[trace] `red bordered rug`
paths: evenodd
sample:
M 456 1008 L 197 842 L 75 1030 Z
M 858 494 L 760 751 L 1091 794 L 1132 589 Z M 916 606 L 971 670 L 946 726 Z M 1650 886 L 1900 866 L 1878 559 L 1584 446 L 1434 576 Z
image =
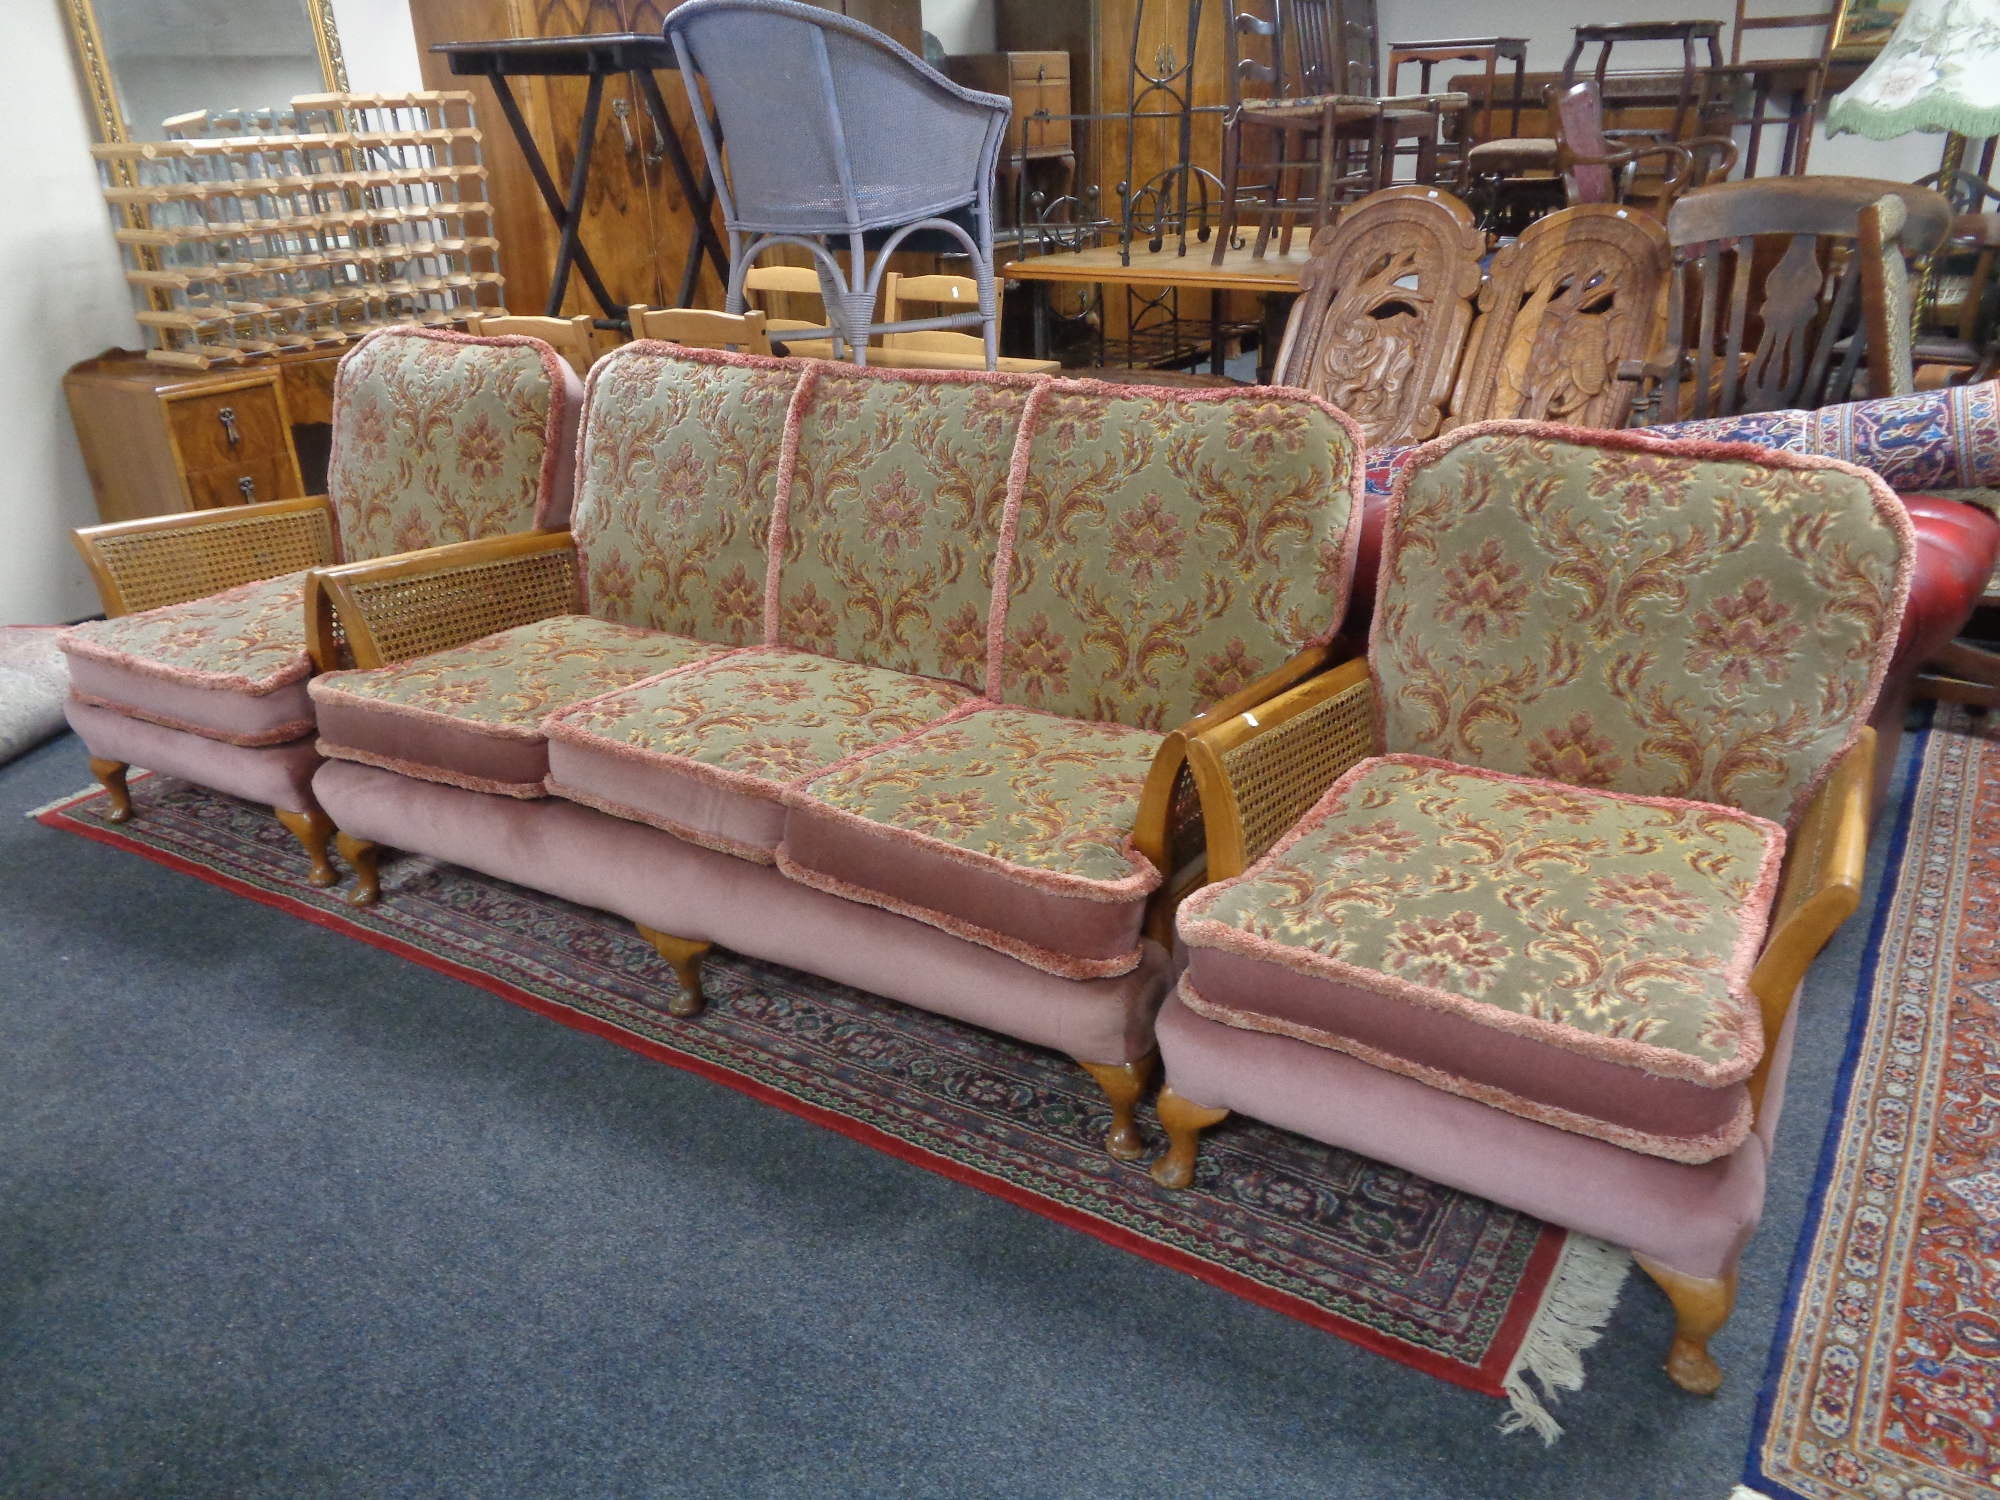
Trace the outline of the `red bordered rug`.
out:
M 1237 1117 L 1206 1135 L 1193 1189 L 1172 1194 L 1102 1150 L 1110 1113 L 1094 1084 L 1067 1058 L 792 970 L 720 953 L 704 966 L 707 1011 L 691 1022 L 665 1014 L 674 981 L 651 947 L 620 919 L 424 858 L 384 860 L 382 902 L 362 910 L 304 884 L 303 856 L 268 811 L 162 776 L 132 782 L 135 819 L 117 828 L 105 822 L 102 793 L 79 794 L 37 814 L 41 823 L 128 850 L 468 982 L 537 1013 L 709 1078 L 1433 1375 L 1512 1402 L 1502 1428 L 1558 1435 L 1542 1399 L 1582 1384 L 1580 1352 L 1595 1342 L 1630 1264 L 1624 1252 L 1386 1166 Z M 1166 1146 L 1149 1109 L 1141 1118 L 1154 1153 Z
M 1759 1408 L 1743 1495 L 1829 1500 L 1968 1500 L 2000 1491 L 2000 1054 L 2000 718 L 1940 704 L 1892 859 L 1821 1162 Z

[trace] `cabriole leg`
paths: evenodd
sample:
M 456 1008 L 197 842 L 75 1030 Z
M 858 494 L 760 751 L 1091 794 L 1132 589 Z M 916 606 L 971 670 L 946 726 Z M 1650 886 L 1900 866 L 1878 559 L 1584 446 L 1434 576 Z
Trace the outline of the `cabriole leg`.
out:
M 341 856 L 354 870 L 357 878 L 355 889 L 348 899 L 350 905 L 363 906 L 375 903 L 380 895 L 378 865 L 380 847 L 376 844 L 341 832 L 336 835 L 335 844 Z
M 690 1018 L 700 1014 L 705 1004 L 701 981 L 701 961 L 712 945 L 708 942 L 678 938 L 635 923 L 637 930 L 673 968 L 680 982 L 681 992 L 668 1007 L 669 1013 L 678 1018 Z
M 109 794 L 112 806 L 105 821 L 121 825 L 132 817 L 132 807 L 126 779 L 128 763 L 92 757 L 90 763 L 92 773 Z
M 1128 1161 L 1137 1159 L 1143 1152 L 1143 1142 L 1133 1119 L 1135 1106 L 1155 1064 L 1155 1054 L 1150 1053 L 1134 1061 L 1121 1064 L 1102 1064 L 1078 1060 L 1103 1089 L 1112 1106 L 1112 1123 L 1106 1139 L 1106 1150 L 1115 1158 Z
M 273 808 L 276 817 L 293 835 L 303 847 L 311 863 L 309 882 L 315 888 L 329 887 L 336 883 L 338 875 L 328 856 L 328 845 L 335 832 L 333 821 L 322 811 L 297 812 Z
M 1159 1117 L 1169 1139 L 1169 1151 L 1152 1165 L 1151 1174 L 1155 1181 L 1168 1189 L 1187 1188 L 1193 1176 L 1200 1131 L 1225 1119 L 1229 1110 L 1197 1105 L 1180 1096 L 1169 1086 L 1163 1086 L 1157 1104 Z
M 1708 1340 L 1724 1326 L 1733 1308 L 1737 1284 L 1736 1272 L 1721 1278 L 1704 1278 L 1684 1274 L 1636 1253 L 1633 1258 L 1640 1268 L 1666 1292 L 1676 1312 L 1677 1330 L 1664 1367 L 1676 1386 L 1697 1395 L 1713 1395 L 1722 1384 L 1723 1374 L 1707 1350 Z

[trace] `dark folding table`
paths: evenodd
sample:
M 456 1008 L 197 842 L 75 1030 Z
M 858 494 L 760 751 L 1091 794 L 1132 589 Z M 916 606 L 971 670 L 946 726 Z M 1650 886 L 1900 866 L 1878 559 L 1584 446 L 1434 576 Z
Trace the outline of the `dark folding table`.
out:
M 679 66 L 672 46 L 662 35 L 616 33 L 574 36 L 520 38 L 436 44 L 431 50 L 448 56 L 454 75 L 487 77 L 545 201 L 561 231 L 546 313 L 559 316 L 573 265 L 606 315 L 599 325 L 626 328 L 625 309 L 616 304 L 578 238 L 605 78 L 629 73 L 637 79 L 662 148 L 695 219 L 696 237 L 689 250 L 675 306 L 686 306 L 692 297 L 704 250 L 726 283 L 730 261 L 712 223 L 713 184 L 704 177 L 698 182 L 668 114 L 654 71 Z M 589 80 L 581 122 L 578 151 L 565 201 L 542 157 L 507 79 L 511 77 L 584 76 Z

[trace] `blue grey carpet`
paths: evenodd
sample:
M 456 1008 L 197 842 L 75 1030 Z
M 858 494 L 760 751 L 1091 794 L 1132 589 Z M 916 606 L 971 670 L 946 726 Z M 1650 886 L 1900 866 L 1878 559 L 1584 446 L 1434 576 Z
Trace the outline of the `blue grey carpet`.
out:
M 1493 1431 L 1505 1408 L 728 1090 L 529 1014 L 489 994 L 128 854 L 32 824 L 19 814 L 89 782 L 83 747 L 67 735 L 0 771 L 0 1494 L 7 1497 L 218 1496 L 1282 1496 L 1724 1500 L 1743 1465 L 1753 1406 L 1828 1107 L 1868 923 L 1850 922 L 1810 978 L 1765 1223 L 1746 1260 L 1738 1313 L 1714 1346 L 1730 1377 L 1714 1401 L 1679 1394 L 1658 1370 L 1672 1322 L 1663 1297 L 1635 1275 L 1602 1342 L 1586 1356 L 1589 1386 L 1555 1408 L 1568 1433 L 1554 1448 Z

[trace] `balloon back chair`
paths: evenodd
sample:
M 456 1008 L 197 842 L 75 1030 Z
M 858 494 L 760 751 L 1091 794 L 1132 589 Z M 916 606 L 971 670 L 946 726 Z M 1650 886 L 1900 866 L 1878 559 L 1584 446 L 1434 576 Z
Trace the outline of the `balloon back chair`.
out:
M 1152 1175 L 1170 1189 L 1198 1178 L 1197 1134 L 1235 1110 L 1628 1248 L 1671 1298 L 1679 1321 L 1666 1369 L 1680 1387 L 1708 1394 L 1722 1378 L 1706 1344 L 1730 1314 L 1739 1257 L 1757 1224 L 1791 1041 L 1793 1002 L 1811 960 L 1860 898 L 1873 741 L 1866 719 L 1893 649 L 1915 549 L 1907 516 L 1877 476 L 1832 460 L 1532 423 L 1496 421 L 1426 445 L 1399 480 L 1389 520 L 1369 654 L 1195 738 L 1187 752 L 1205 816 L 1209 878 L 1177 916 L 1190 961 L 1157 1026 L 1167 1078 L 1158 1109 L 1171 1143 Z M 1203 1152 L 1231 1150 L 1225 1130 Z
M 793 0 L 690 0 L 667 16 L 664 33 L 672 40 L 729 238 L 731 259 L 727 311 L 744 311 L 744 276 L 763 251 L 783 243 L 809 250 L 820 280 L 829 327 L 813 330 L 864 365 L 870 335 L 966 328 L 981 329 L 987 369 L 996 367 L 998 310 L 993 277 L 993 200 L 996 161 L 1012 105 L 1005 97 L 962 89 L 874 28 Z M 893 250 L 963 248 L 979 290 L 976 308 L 893 324 L 873 321 L 879 286 Z M 844 271 L 827 242 L 843 238 L 849 255 Z M 705 81 L 713 118 L 700 95 Z

